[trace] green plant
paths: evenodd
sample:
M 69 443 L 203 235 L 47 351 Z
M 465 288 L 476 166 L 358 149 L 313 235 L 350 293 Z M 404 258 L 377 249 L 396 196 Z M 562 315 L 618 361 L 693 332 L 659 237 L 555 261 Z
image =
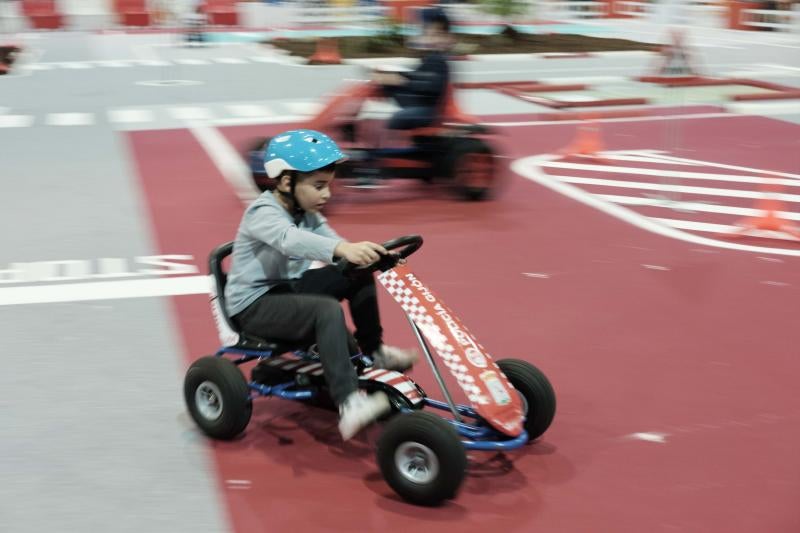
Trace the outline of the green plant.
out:
M 403 27 L 392 18 L 388 17 L 384 17 L 381 21 L 377 33 L 368 37 L 365 44 L 367 52 L 378 52 L 395 49 L 404 45 Z
M 531 4 L 530 0 L 474 0 L 481 10 L 499 17 L 508 24 L 512 18 L 527 13 Z

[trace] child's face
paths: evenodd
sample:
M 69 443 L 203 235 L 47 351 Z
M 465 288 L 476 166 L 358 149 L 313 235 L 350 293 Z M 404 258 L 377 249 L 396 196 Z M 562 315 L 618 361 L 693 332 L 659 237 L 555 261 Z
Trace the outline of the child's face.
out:
M 437 23 L 424 24 L 422 28 L 422 33 L 419 39 L 421 45 L 425 48 L 434 49 L 438 50 L 447 48 L 451 43 L 451 35 L 443 29 L 441 25 Z
M 295 187 L 295 196 L 300 208 L 307 212 L 319 212 L 331 196 L 330 186 L 334 176 L 334 170 L 319 170 L 311 173 L 298 175 L 298 180 Z

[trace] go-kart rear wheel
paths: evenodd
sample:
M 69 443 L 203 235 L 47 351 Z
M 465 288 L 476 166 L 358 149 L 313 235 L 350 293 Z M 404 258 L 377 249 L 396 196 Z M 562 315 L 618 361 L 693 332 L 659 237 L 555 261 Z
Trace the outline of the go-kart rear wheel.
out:
M 205 434 L 215 439 L 228 440 L 234 438 L 243 432 L 249 422 L 252 412 L 252 404 L 248 385 L 240 370 L 230 361 L 220 357 L 208 356 L 195 361 L 188 370 L 184 382 L 184 398 L 188 409 L 194 421 Z
M 483 141 L 478 138 L 456 138 L 449 148 L 446 160 L 447 176 L 451 179 L 457 194 L 468 200 L 482 200 L 488 197 L 494 184 L 496 171 L 497 172 L 495 156 L 491 148 Z
M 457 433 L 449 423 L 436 415 L 422 411 L 395 415 L 386 425 L 377 445 L 377 461 L 384 477 L 391 488 L 404 499 L 412 503 L 423 505 L 436 505 L 455 496 L 463 481 L 467 466 L 466 453 Z
M 502 359 L 497 361 L 497 364 L 520 395 L 523 401 L 523 409 L 526 417 L 524 426 L 530 441 L 539 437 L 548 429 L 554 417 L 556 408 L 556 398 L 553 388 L 546 376 L 536 367 L 526 361 L 514 359 Z

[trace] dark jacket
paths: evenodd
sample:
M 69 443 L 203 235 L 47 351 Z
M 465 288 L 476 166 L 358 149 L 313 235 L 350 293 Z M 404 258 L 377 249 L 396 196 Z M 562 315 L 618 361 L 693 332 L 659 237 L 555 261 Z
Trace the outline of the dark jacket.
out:
M 418 97 L 418 105 L 425 106 L 438 107 L 442 104 L 449 81 L 450 72 L 446 55 L 438 51 L 432 51 L 423 56 L 420 64 L 415 70 L 402 73 L 409 81 L 400 90 Z

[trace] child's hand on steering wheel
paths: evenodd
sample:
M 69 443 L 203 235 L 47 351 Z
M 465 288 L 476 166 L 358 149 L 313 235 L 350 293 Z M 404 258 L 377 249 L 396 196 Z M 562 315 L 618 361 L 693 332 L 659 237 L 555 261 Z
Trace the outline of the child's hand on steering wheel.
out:
M 367 266 L 380 260 L 381 256 L 389 253 L 382 245 L 367 241 L 353 243 L 342 241 L 336 247 L 334 251 L 334 256 L 342 258 L 353 264 L 360 266 Z

